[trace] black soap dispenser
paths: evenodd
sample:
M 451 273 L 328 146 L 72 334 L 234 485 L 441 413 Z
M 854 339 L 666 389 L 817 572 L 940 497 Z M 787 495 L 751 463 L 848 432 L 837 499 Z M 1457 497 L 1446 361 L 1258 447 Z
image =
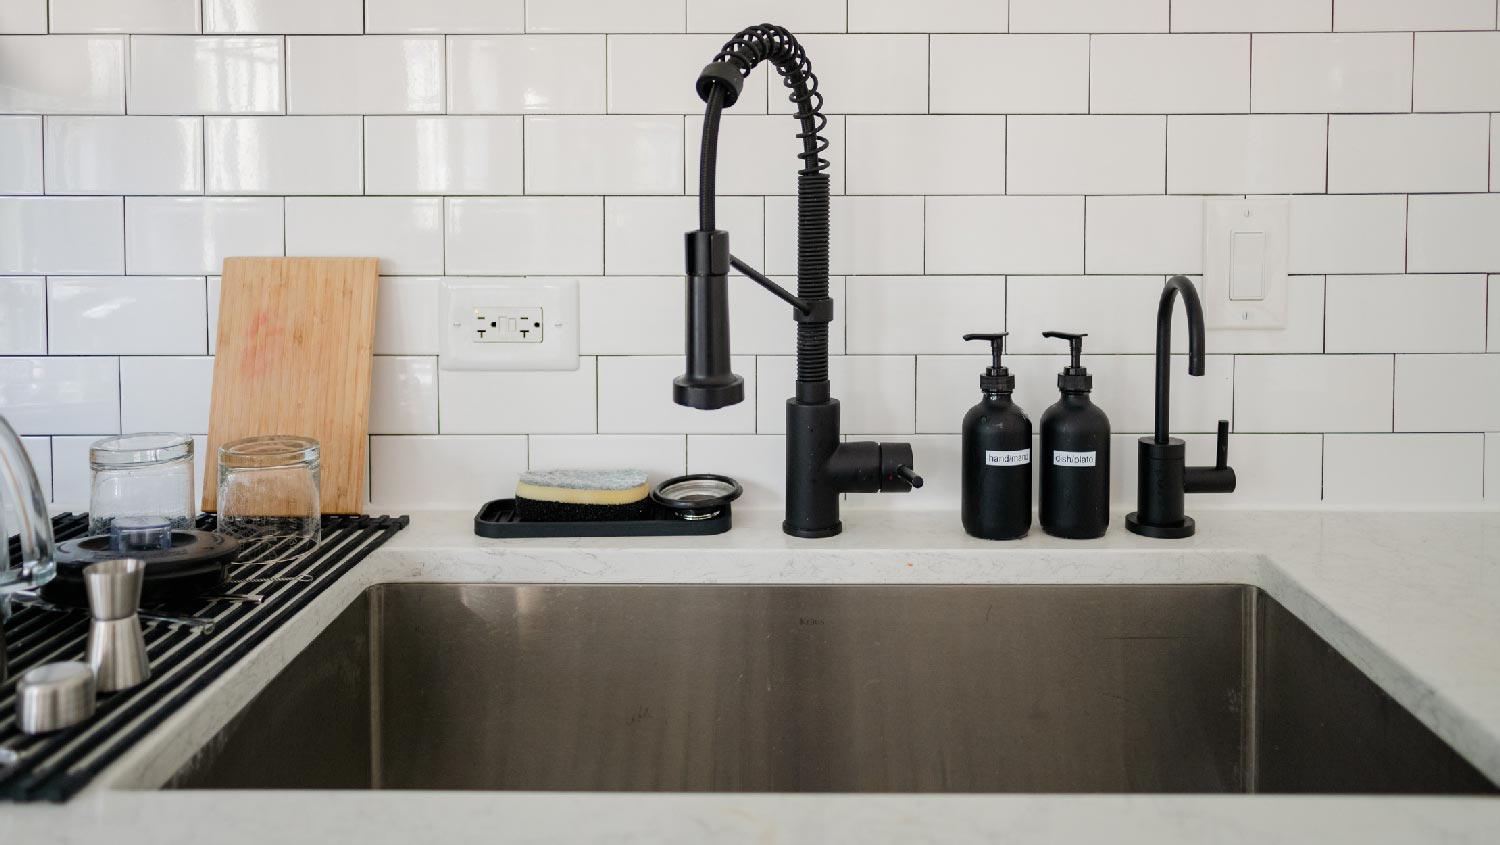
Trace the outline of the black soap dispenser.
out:
M 1091 401 L 1092 378 L 1081 364 L 1082 342 L 1087 335 L 1048 331 L 1044 337 L 1068 340 L 1072 361 L 1058 376 L 1059 400 L 1045 411 L 1041 419 L 1040 520 L 1043 530 L 1054 536 L 1076 539 L 1089 539 L 1103 536 L 1108 528 L 1110 484 L 1110 426 L 1107 414 Z
M 1016 380 L 1002 364 L 1005 333 L 992 334 L 965 334 L 964 341 L 988 341 L 992 347 L 993 362 L 980 377 L 982 400 L 967 412 L 962 425 L 962 524 L 969 534 L 983 539 L 1008 540 L 1024 537 L 1029 531 L 1032 511 L 1031 422 L 1022 409 L 1011 400 Z

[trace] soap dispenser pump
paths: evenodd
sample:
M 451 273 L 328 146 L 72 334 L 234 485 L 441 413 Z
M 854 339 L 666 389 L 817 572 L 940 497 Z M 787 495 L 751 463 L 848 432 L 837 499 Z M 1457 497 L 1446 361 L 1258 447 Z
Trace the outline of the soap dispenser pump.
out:
M 1032 504 L 1031 422 L 1022 409 L 1011 400 L 1016 381 L 1002 362 L 1006 332 L 994 334 L 965 334 L 964 340 L 990 342 L 993 361 L 980 377 L 982 400 L 968 411 L 962 425 L 962 492 L 961 513 L 963 526 L 970 535 L 984 539 L 1009 540 L 1024 537 L 1030 529 Z
M 1057 377 L 1060 399 L 1045 411 L 1041 419 L 1040 520 L 1043 530 L 1054 536 L 1075 539 L 1090 539 L 1103 536 L 1108 527 L 1110 482 L 1110 425 L 1107 415 L 1091 400 L 1092 378 L 1081 361 L 1083 339 L 1088 335 L 1049 331 L 1043 337 L 1067 340 L 1070 346 L 1071 361 Z

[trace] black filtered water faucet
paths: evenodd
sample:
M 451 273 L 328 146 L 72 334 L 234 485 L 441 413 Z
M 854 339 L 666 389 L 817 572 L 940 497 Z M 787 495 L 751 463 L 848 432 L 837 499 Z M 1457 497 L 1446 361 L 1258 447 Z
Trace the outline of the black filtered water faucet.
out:
M 840 496 L 853 492 L 907 492 L 924 482 L 914 471 L 911 445 L 904 443 L 840 442 L 840 403 L 831 396 L 828 366 L 828 331 L 835 307 L 829 293 L 829 177 L 823 171 L 830 165 L 822 156 L 829 142 L 820 134 L 827 121 L 821 113 L 823 98 L 802 45 L 785 28 L 764 24 L 745 29 L 727 42 L 699 76 L 695 89 L 706 104 L 699 168 L 699 229 L 686 233 L 686 372 L 672 384 L 675 403 L 708 411 L 744 401 L 744 380 L 730 370 L 728 274 L 731 267 L 791 305 L 797 330 L 797 378 L 794 396 L 787 401 L 785 533 L 796 537 L 823 538 L 841 533 Z M 731 255 L 728 233 L 715 227 L 715 187 L 718 135 L 722 110 L 735 104 L 747 76 L 763 61 L 769 61 L 782 77 L 799 123 L 798 220 L 797 231 L 798 273 L 795 295 Z
M 1179 275 L 1170 278 L 1161 294 L 1157 316 L 1154 436 L 1139 439 L 1138 510 L 1127 515 L 1125 524 L 1131 532 L 1152 538 L 1177 539 L 1193 536 L 1196 522 L 1184 512 L 1184 493 L 1228 493 L 1235 491 L 1237 480 L 1235 472 L 1228 464 L 1228 420 L 1218 422 L 1216 465 L 1211 467 L 1186 467 L 1184 441 L 1170 436 L 1169 420 L 1172 316 L 1175 298 L 1181 296 L 1188 321 L 1189 339 L 1189 375 L 1201 376 L 1205 373 L 1205 332 L 1202 308 L 1195 288 L 1188 278 Z

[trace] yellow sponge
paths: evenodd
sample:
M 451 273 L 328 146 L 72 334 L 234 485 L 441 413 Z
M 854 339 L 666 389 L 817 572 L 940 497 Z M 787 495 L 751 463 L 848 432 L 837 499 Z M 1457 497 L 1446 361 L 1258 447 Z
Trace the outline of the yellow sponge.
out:
M 527 521 L 618 520 L 644 517 L 649 510 L 647 473 L 637 470 L 555 470 L 551 471 L 529 471 L 522 474 L 517 485 L 515 500 L 517 518 Z

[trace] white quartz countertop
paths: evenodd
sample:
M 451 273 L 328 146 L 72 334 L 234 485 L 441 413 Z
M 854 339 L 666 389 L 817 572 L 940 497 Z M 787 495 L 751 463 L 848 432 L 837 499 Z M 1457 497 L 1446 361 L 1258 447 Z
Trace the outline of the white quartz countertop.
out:
M 368 585 L 391 582 L 672 583 L 1238 583 L 1259 586 L 1299 617 L 1488 776 L 1500 782 L 1500 513 L 1203 512 L 1196 538 L 1160 542 L 1127 534 L 1118 515 L 1105 539 L 1067 542 L 1040 534 L 1002 545 L 966 537 L 952 514 L 845 510 L 845 534 L 828 540 L 796 540 L 780 533 L 778 513 L 738 512 L 734 531 L 715 537 L 495 541 L 473 537 L 470 513 L 419 513 L 409 527 L 337 583 L 102 775 L 91 788 L 64 806 L 0 805 L 0 842 L 415 842 L 483 839 L 496 841 L 787 842 L 1184 842 L 1223 841 L 1500 842 L 1500 798 L 1248 796 L 856 795 L 698 795 L 370 792 L 162 792 L 157 788 Z

